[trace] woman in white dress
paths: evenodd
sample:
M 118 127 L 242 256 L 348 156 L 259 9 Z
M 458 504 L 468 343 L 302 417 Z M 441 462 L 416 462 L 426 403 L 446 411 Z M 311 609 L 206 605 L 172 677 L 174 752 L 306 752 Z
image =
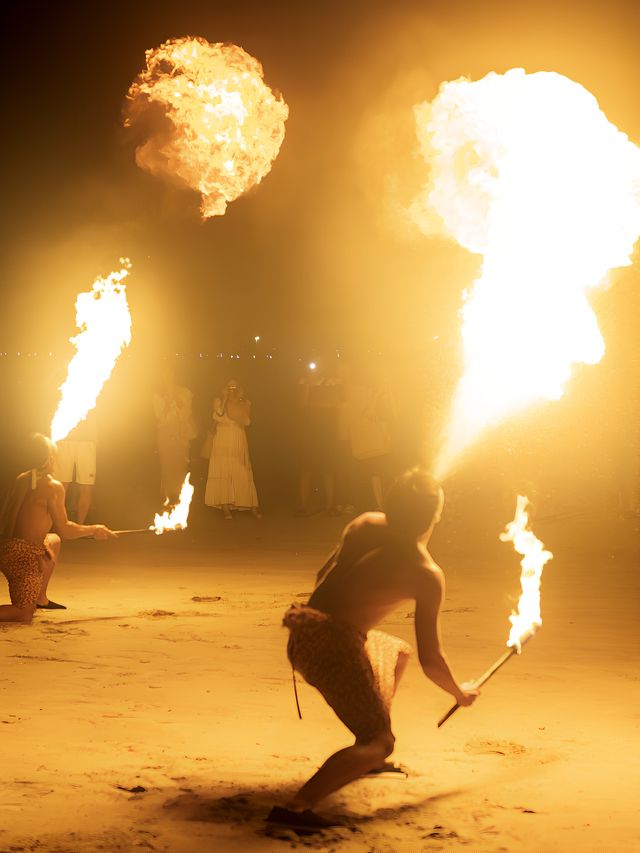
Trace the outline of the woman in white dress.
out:
M 248 510 L 256 517 L 260 517 L 257 494 L 254 483 L 245 429 L 250 423 L 251 404 L 235 381 L 231 380 L 225 386 L 222 396 L 214 401 L 213 416 L 215 431 L 213 436 L 205 498 L 205 503 L 210 506 L 222 509 L 224 518 L 228 520 L 232 519 L 232 510 Z
M 183 482 L 189 469 L 190 453 L 190 443 L 197 433 L 192 413 L 192 393 L 189 389 L 178 384 L 173 368 L 169 367 L 163 373 L 160 386 L 153 396 L 153 404 L 157 425 L 157 444 L 160 462 L 160 486 L 162 495 L 172 503 L 177 502 Z

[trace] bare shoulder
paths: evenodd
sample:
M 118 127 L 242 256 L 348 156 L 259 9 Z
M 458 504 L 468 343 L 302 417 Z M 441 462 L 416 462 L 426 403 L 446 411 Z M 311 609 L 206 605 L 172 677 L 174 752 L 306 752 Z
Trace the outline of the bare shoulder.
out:
M 369 527 L 386 527 L 386 516 L 381 512 L 369 511 L 361 514 L 352 520 L 345 528 L 345 533 L 348 531 L 354 531 Z
M 342 538 L 344 542 L 364 542 L 377 541 L 379 538 L 379 533 L 386 529 L 386 518 L 384 514 L 380 512 L 365 512 L 355 518 L 346 525 L 343 531 Z
M 44 482 L 44 486 L 49 496 L 53 497 L 64 496 L 64 488 L 63 484 L 52 476 L 49 474 Z

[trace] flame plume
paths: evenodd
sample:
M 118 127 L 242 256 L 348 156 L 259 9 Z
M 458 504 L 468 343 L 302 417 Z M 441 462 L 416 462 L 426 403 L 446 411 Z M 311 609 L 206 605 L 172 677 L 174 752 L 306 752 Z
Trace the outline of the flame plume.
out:
M 507 645 L 518 650 L 521 646 L 542 624 L 540 605 L 540 587 L 542 572 L 545 565 L 553 556 L 551 552 L 544 549 L 543 544 L 528 527 L 529 521 L 527 512 L 528 498 L 518 495 L 517 500 L 516 513 L 513 521 L 508 524 L 505 530 L 500 536 L 501 541 L 512 542 L 516 551 L 523 556 L 522 562 L 521 585 L 522 590 L 517 610 L 510 615 L 511 629 Z
M 629 264 L 635 242 L 640 234 L 640 150 L 606 118 L 593 96 L 578 84 L 554 72 L 527 73 L 514 68 L 502 76 L 492 72 L 476 83 L 463 79 L 444 84 L 432 104 L 417 105 L 415 112 L 422 152 L 430 168 L 431 183 L 412 207 L 412 215 L 425 232 L 433 233 L 434 227 L 483 258 L 481 274 L 467 295 L 461 316 L 465 370 L 455 393 L 447 436 L 435 467 L 439 479 L 448 473 L 459 454 L 490 426 L 532 403 L 560 398 L 574 363 L 597 364 L 606 349 L 588 298 L 588 290 L 602 283 L 611 269 Z
M 288 107 L 264 82 L 261 63 L 234 44 L 211 44 L 199 36 L 168 40 L 157 48 L 146 51 L 146 67 L 129 89 L 125 126 L 150 123 L 157 128 L 157 115 L 163 118 L 162 125 L 136 152 L 136 164 L 153 174 L 173 178 L 201 194 L 201 212 L 203 219 L 224 214 L 227 204 L 261 181 L 270 170 L 284 138 Z
M 173 530 L 187 528 L 189 510 L 194 491 L 194 487 L 190 482 L 190 474 L 187 474 L 182 485 L 178 503 L 161 515 L 156 512 L 154 522 L 149 529 L 154 531 L 158 536 L 168 530 Z
M 77 350 L 68 366 L 66 379 L 60 389 L 61 398 L 51 424 L 51 437 L 54 442 L 64 439 L 74 427 L 78 425 L 95 406 L 99 393 L 110 375 L 122 349 L 131 342 L 131 318 L 127 302 L 124 280 L 129 274 L 131 265 L 128 259 L 121 259 L 122 268 L 118 271 L 110 273 L 106 278 L 100 277 L 94 281 L 91 291 L 78 294 L 76 305 L 76 324 L 81 333 L 70 339 Z

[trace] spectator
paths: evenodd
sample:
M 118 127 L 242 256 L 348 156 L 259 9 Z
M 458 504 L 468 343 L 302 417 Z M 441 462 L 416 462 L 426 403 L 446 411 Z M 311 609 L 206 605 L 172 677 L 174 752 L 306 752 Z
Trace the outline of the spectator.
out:
M 220 398 L 215 398 L 213 410 L 213 420 L 215 429 L 213 433 L 205 498 L 206 505 L 221 509 L 226 520 L 232 520 L 232 510 L 241 510 L 250 511 L 255 518 L 261 517 L 258 506 L 258 500 L 254 481 L 245 429 L 251 423 L 251 403 L 245 396 L 242 388 L 233 380 L 228 380 Z
M 177 502 L 181 488 L 189 468 L 190 450 L 190 443 L 197 433 L 192 413 L 192 393 L 189 389 L 178 384 L 174 368 L 169 366 L 163 371 L 160 386 L 153 396 L 153 406 L 157 424 L 157 445 L 160 462 L 160 489 L 163 497 L 173 503 Z
M 373 496 L 374 509 L 378 510 L 382 509 L 385 486 L 392 473 L 392 437 L 396 422 L 396 408 L 393 394 L 388 380 L 381 371 L 368 369 L 363 372 L 362 379 L 353 389 L 351 404 L 351 448 L 360 482 L 366 483 L 368 493 L 367 504 Z
M 66 496 L 68 496 L 73 482 L 76 486 L 77 494 L 76 519 L 78 524 L 84 525 L 91 506 L 96 475 L 96 445 L 97 431 L 95 411 L 91 411 L 69 434 L 65 439 L 57 442 L 57 455 L 55 459 L 55 475 L 63 484 Z
M 320 475 L 324 499 L 324 510 L 330 515 L 341 515 L 335 504 L 335 483 L 339 452 L 339 416 L 343 393 L 343 383 L 339 376 L 312 363 L 299 382 L 298 467 L 298 489 L 299 505 L 295 515 L 306 516 L 312 514 L 311 497 L 314 475 Z

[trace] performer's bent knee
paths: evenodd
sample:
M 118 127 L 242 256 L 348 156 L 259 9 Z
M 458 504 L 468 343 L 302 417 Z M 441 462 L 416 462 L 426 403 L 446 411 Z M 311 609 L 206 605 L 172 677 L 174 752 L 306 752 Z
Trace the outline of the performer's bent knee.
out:
M 58 534 L 52 533 L 48 533 L 45 538 L 45 543 L 47 547 L 51 549 L 54 555 L 57 556 L 59 553 L 61 546 L 61 538 Z
M 380 758 L 384 759 L 393 753 L 395 745 L 395 737 L 391 731 L 380 733 L 372 738 L 362 739 L 356 739 L 356 744 L 360 746 L 367 746 L 377 750 L 380 754 Z
M 61 541 L 61 537 L 55 533 L 49 533 L 46 537 L 47 542 L 52 545 L 60 545 Z
M 385 758 L 393 753 L 395 746 L 395 736 L 390 731 L 380 736 L 380 744 L 382 749 L 384 753 Z

